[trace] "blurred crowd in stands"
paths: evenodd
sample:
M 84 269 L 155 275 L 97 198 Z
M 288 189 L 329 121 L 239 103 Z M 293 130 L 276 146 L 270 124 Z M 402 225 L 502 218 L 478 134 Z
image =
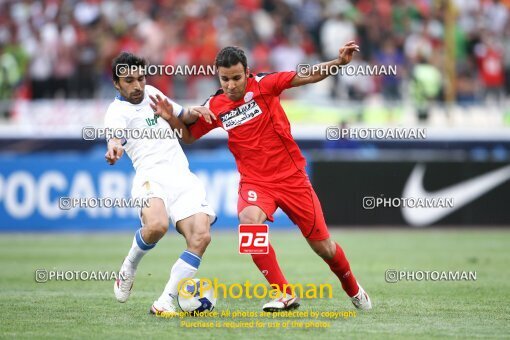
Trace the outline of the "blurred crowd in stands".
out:
M 298 63 L 315 63 L 336 58 L 341 44 L 356 39 L 362 50 L 352 62 L 356 65 L 397 65 L 398 76 L 377 76 L 335 77 L 325 96 L 340 99 L 363 100 L 373 95 L 379 95 L 387 100 L 399 100 L 408 95 L 420 100 L 443 100 L 446 86 L 445 59 L 450 58 L 445 45 L 447 1 L 421 0 L 160 0 L 42 0 L 0 1 L 0 100 L 15 98 L 112 98 L 111 61 L 120 51 L 128 51 L 144 56 L 153 64 L 192 65 L 211 65 L 219 49 L 227 45 L 238 45 L 247 51 L 250 68 L 255 72 L 295 70 Z M 456 100 L 462 104 L 478 103 L 488 100 L 501 100 L 510 94 L 510 0 L 452 0 L 454 4 L 456 79 Z M 203 99 L 218 87 L 215 77 L 154 76 L 148 80 L 170 96 L 179 99 Z

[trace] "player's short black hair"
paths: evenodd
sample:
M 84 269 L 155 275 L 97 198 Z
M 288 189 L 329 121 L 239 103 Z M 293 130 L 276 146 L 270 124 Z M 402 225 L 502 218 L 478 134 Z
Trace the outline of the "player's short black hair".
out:
M 144 58 L 140 57 L 128 52 L 123 51 L 112 61 L 112 78 L 116 83 L 119 79 L 118 73 L 120 68 L 122 68 L 122 65 L 128 65 L 129 67 L 133 66 L 137 66 L 146 67 L 147 62 Z
M 217 55 L 215 61 L 215 65 L 217 68 L 224 67 L 228 68 L 232 66 L 236 65 L 240 62 L 243 66 L 245 72 L 247 69 L 247 60 L 246 56 L 244 52 L 241 48 L 234 46 L 229 46 L 222 49 Z

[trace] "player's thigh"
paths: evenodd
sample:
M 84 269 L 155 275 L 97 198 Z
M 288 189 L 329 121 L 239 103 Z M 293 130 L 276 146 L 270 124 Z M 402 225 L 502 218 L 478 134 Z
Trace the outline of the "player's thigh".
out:
M 325 220 L 320 202 L 309 181 L 306 185 L 288 186 L 286 190 L 282 190 L 282 194 L 278 200 L 278 205 L 299 228 L 303 235 L 308 240 L 317 240 L 319 241 L 328 239 L 330 236 Z
M 167 200 L 168 196 L 166 193 L 162 184 L 156 181 L 148 180 L 146 174 L 137 174 L 133 182 L 132 194 L 132 198 L 149 199 L 149 204 L 147 207 L 143 207 L 140 211 L 140 219 L 143 228 L 156 229 L 168 229 L 168 213 Z
M 274 221 L 273 215 L 277 207 L 274 197 L 270 191 L 270 189 L 251 183 L 240 183 L 239 187 L 238 206 L 237 205 L 238 210 L 239 220 L 241 224 L 260 224 L 267 220 Z
M 180 225 L 192 225 L 192 231 L 207 225 L 207 230 L 210 225 L 214 223 L 216 219 L 216 215 L 213 209 L 208 203 L 206 199 L 206 193 L 202 183 L 195 175 L 189 173 L 179 178 L 179 186 L 168 188 L 173 194 L 168 203 L 169 209 L 169 216 L 173 224 L 177 227 Z

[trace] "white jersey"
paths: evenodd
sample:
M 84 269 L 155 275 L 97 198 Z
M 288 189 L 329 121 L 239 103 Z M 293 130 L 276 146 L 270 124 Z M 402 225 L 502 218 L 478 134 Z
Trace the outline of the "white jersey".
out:
M 189 164 L 176 136 L 173 138 L 157 138 L 153 139 L 149 138 L 131 139 L 127 138 L 123 143 L 124 149 L 131 160 L 136 173 L 153 169 L 161 166 L 165 167 L 170 166 L 175 170 L 185 170 L 189 171 Z M 161 91 L 150 85 L 146 85 L 143 101 L 138 104 L 134 104 L 122 99 L 119 95 L 109 106 L 104 120 L 105 128 L 114 129 L 137 129 L 138 131 L 146 129 L 165 129 L 169 132 L 170 126 L 163 118 L 156 116 L 150 106 L 151 100 L 149 96 L 159 94 L 162 98 L 166 98 Z M 180 115 L 184 110 L 182 106 L 168 99 L 173 107 L 173 111 L 176 116 Z M 151 136 L 165 136 L 164 131 L 159 131 Z
M 189 169 L 189 164 L 177 138 L 154 138 L 130 139 L 128 135 L 123 145 L 126 152 L 132 162 L 136 172 L 131 193 L 133 198 L 162 198 L 168 216 L 174 225 L 179 221 L 201 212 L 209 215 L 211 223 L 215 220 L 215 213 L 206 200 L 206 193 L 202 183 Z M 155 115 L 150 105 L 151 101 L 149 96 L 159 94 L 162 98 L 166 98 L 160 91 L 152 86 L 146 85 L 143 101 L 139 104 L 132 104 L 118 97 L 110 104 L 105 117 L 105 128 L 114 129 L 136 129 L 147 131 L 146 129 L 163 129 L 151 135 L 162 136 L 161 132 L 168 132 L 170 128 L 169 124 L 162 118 Z M 178 117 L 183 111 L 183 107 L 168 99 L 172 105 L 174 114 Z M 143 219 L 140 217 L 143 226 Z

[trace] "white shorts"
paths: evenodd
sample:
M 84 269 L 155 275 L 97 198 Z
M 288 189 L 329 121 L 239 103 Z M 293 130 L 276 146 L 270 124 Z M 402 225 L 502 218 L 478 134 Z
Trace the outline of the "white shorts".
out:
M 179 171 L 177 174 L 175 170 L 167 167 L 163 167 L 146 171 L 141 171 L 135 175 L 131 194 L 133 198 L 151 198 L 156 197 L 162 199 L 165 205 L 166 211 L 173 225 L 176 226 L 177 222 L 191 216 L 201 212 L 209 215 L 211 225 L 216 221 L 216 215 L 213 209 L 206 201 L 206 193 L 203 185 L 196 175 L 187 169 Z M 140 210 L 140 219 L 143 225 Z

